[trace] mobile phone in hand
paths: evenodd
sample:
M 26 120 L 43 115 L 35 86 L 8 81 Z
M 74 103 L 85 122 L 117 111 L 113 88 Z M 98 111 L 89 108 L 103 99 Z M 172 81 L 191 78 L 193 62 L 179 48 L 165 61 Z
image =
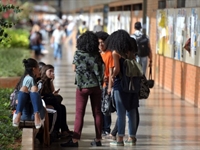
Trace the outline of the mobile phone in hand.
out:
M 60 90 L 60 88 L 54 91 L 56 92 L 53 93 L 58 93 Z

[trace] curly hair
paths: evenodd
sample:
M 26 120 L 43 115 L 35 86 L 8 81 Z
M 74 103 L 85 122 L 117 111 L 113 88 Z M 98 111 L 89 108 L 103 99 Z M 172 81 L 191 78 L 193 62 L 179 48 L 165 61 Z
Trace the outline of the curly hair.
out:
M 133 47 L 132 40 L 130 36 L 127 32 L 128 31 L 123 30 L 119 29 L 121 30 L 118 30 L 114 32 L 107 38 L 105 42 L 106 48 L 107 49 L 114 50 L 122 56 L 126 56 L 129 51 L 133 51 L 135 48 Z
M 95 33 L 97 35 L 98 39 L 100 39 L 104 41 L 108 38 L 109 34 L 108 33 L 103 31 L 100 31 Z
M 77 44 L 76 48 L 79 50 L 82 50 L 86 52 L 97 52 L 99 51 L 98 46 L 99 45 L 98 38 L 94 33 L 90 31 L 86 31 L 85 33 L 80 36 L 77 40 Z

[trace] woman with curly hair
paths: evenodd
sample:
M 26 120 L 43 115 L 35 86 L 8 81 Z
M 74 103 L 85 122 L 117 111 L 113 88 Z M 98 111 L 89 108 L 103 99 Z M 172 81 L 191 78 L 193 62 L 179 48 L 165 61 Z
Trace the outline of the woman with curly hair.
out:
M 120 146 L 124 146 L 124 143 L 123 138 L 125 135 L 126 116 L 127 114 L 129 126 L 128 124 L 129 137 L 125 142 L 126 145 L 134 145 L 136 142 L 136 134 L 139 122 L 139 114 L 138 110 L 139 104 L 138 93 L 128 93 L 123 91 L 120 84 L 121 78 L 120 76 L 123 75 L 123 63 L 126 57 L 127 58 L 134 57 L 135 52 L 137 51 L 137 47 L 136 43 L 125 30 L 119 30 L 114 32 L 110 35 L 106 41 L 106 44 L 107 48 L 112 50 L 112 53 L 114 61 L 114 68 L 112 76 L 114 83 L 113 88 L 114 92 L 113 96 L 115 101 L 116 108 L 118 119 L 117 123 L 118 129 L 118 136 L 117 141 L 114 141 L 109 144 L 111 145 Z M 138 87 L 140 86 L 136 87 L 134 88 L 140 88 Z
M 87 31 L 78 38 L 77 43 L 77 49 L 75 53 L 73 62 L 74 68 L 75 73 L 76 71 L 75 82 L 76 86 L 77 84 L 76 95 L 76 115 L 74 125 L 74 133 L 72 137 L 72 139 L 65 143 L 60 144 L 63 147 L 78 147 L 78 141 L 80 140 L 81 136 L 82 129 L 86 106 L 87 105 L 88 97 L 90 97 L 90 99 L 94 121 L 96 134 L 96 138 L 91 143 L 92 146 L 101 146 L 102 121 L 101 106 L 101 97 L 102 91 L 101 91 L 103 83 L 104 68 L 104 64 L 100 54 L 99 51 L 98 46 L 99 44 L 97 36 L 92 32 L 91 31 Z

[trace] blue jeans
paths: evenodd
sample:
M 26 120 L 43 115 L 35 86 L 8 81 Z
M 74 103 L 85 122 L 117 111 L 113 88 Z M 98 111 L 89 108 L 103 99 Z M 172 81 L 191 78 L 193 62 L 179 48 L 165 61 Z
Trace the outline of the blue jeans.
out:
M 102 113 L 103 122 L 103 126 L 102 130 L 105 132 L 106 132 L 110 133 L 111 129 L 110 126 L 111 128 L 111 114 L 110 116 L 106 116 Z
M 139 63 L 141 64 L 144 76 L 146 74 L 147 64 L 148 56 L 144 57 L 139 57 Z
M 111 129 L 111 115 L 107 116 L 102 113 L 103 122 L 103 126 L 102 130 L 103 132 L 107 132 L 110 133 Z M 107 87 L 104 87 L 102 91 L 102 100 L 103 98 L 107 92 Z
M 121 95 L 119 90 L 114 90 L 114 98 L 116 106 L 117 116 L 118 114 L 118 120 L 120 120 L 121 121 L 117 121 L 118 129 L 118 136 L 125 136 L 126 117 L 127 114 L 128 120 L 128 125 L 129 123 L 128 127 L 129 135 L 131 137 L 135 137 L 136 135 L 137 130 L 139 123 L 139 117 L 138 108 L 131 109 L 130 111 L 127 111 L 124 106 L 122 101 L 123 97 Z
M 57 43 L 54 43 L 54 58 L 62 58 L 62 45 Z
M 34 114 L 38 112 L 40 114 L 40 118 L 43 119 L 45 115 L 45 109 L 42 104 L 41 98 L 39 94 L 40 93 L 34 92 L 27 93 L 20 91 L 18 93 L 18 103 L 16 109 L 16 114 L 20 112 L 22 113 L 21 120 L 34 120 Z

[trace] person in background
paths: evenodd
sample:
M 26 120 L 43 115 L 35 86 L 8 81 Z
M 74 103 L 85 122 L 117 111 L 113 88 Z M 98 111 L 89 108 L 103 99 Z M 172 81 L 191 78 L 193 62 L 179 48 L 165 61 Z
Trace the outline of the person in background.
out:
M 107 50 L 104 44 L 104 42 L 107 38 L 110 35 L 107 33 L 102 31 L 94 33 L 97 35 L 99 43 L 99 47 L 100 53 L 104 62 L 105 66 L 104 77 L 103 91 L 104 91 L 109 95 L 111 94 L 112 86 L 112 81 L 111 76 L 113 71 L 114 65 L 113 57 L 112 56 L 112 52 L 109 50 Z M 105 136 L 109 135 L 111 130 L 111 115 L 109 116 L 107 116 L 102 113 L 103 117 L 103 128 L 102 135 Z M 107 91 L 104 90 L 108 89 L 107 90 Z M 103 96 L 103 93 L 102 94 Z
M 103 31 L 103 26 L 101 24 L 101 20 L 100 17 L 97 21 L 97 25 L 94 26 L 93 32 L 95 33 L 101 31 Z
M 83 20 L 82 25 L 79 26 L 77 36 L 78 38 L 80 36 L 87 31 L 88 31 L 88 28 L 86 26 L 86 21 L 84 21 Z
M 32 27 L 32 28 L 29 39 L 30 42 L 31 56 L 33 59 L 40 60 L 41 56 L 42 56 L 41 53 L 42 38 L 42 34 L 38 31 L 40 31 L 40 26 L 36 24 Z
M 141 49 L 138 49 L 138 51 L 139 63 L 141 64 L 143 72 L 143 74 L 146 74 L 146 72 L 148 61 L 148 57 L 149 59 L 149 67 L 153 66 L 152 65 L 152 53 L 151 46 L 149 40 L 148 41 L 149 54 L 146 55 L 141 53 L 144 53 L 139 50 Z M 132 37 L 137 41 L 138 38 L 142 37 L 143 34 L 141 30 L 142 28 L 142 26 L 140 22 L 136 22 L 134 28 L 135 26 L 135 30 L 134 34 L 131 35 L 131 37 Z
M 53 45 L 54 53 L 53 53 L 55 61 L 57 58 L 62 59 L 62 45 L 64 42 L 66 38 L 66 34 L 62 28 L 62 26 L 58 23 L 57 22 L 56 27 L 57 27 L 53 32 L 51 40 L 51 44 Z
M 25 69 L 24 74 L 21 78 L 16 87 L 16 88 L 19 92 L 18 93 L 17 101 L 18 101 L 16 109 L 16 111 L 13 116 L 13 126 L 18 127 L 20 122 L 20 120 L 31 121 L 29 120 L 34 120 L 36 129 L 39 129 L 42 125 L 42 119 L 44 119 L 45 115 L 45 109 L 43 106 L 41 98 L 39 93 L 38 92 L 38 88 L 36 84 L 36 79 L 40 76 L 38 63 L 37 62 L 35 59 L 30 58 L 28 59 L 24 59 L 23 62 Z
M 138 93 L 128 93 L 123 91 L 120 82 L 121 84 L 121 75 L 123 75 L 123 63 L 125 59 L 125 57 L 129 57 L 130 55 L 134 55 L 137 50 L 137 44 L 133 45 L 132 40 L 129 34 L 124 30 L 119 30 L 114 32 L 107 38 L 105 43 L 107 48 L 112 50 L 112 53 L 114 61 L 114 67 L 113 71 L 112 78 L 114 82 L 113 89 L 113 97 L 115 102 L 117 115 L 118 117 L 117 123 L 118 127 L 118 136 L 117 140 L 110 143 L 110 145 L 119 146 L 124 146 L 124 143 L 127 145 L 134 145 L 136 142 L 136 135 L 139 123 L 139 111 L 138 113 L 139 102 Z M 126 122 L 126 114 L 128 118 L 128 139 L 124 142 L 125 130 Z M 139 89 L 139 84 L 138 87 L 134 87 Z M 139 77 L 138 80 L 140 80 Z
M 101 102 L 101 98 L 103 81 L 104 71 L 104 64 L 100 54 L 98 46 L 99 44 L 97 36 L 92 32 L 91 31 L 87 31 L 77 39 L 77 49 L 75 52 L 73 63 L 74 65 L 74 70 L 76 74 L 75 77 L 75 84 L 77 85 L 76 94 L 76 112 L 74 126 L 74 133 L 72 137 L 72 139 L 65 143 L 60 144 L 63 147 L 78 147 L 78 141 L 80 140 L 81 136 L 82 129 L 83 127 L 85 111 L 88 99 L 90 96 L 90 102 L 91 104 L 95 127 L 96 137 L 91 143 L 92 146 L 102 146 L 101 140 L 102 138 L 102 125 Z

